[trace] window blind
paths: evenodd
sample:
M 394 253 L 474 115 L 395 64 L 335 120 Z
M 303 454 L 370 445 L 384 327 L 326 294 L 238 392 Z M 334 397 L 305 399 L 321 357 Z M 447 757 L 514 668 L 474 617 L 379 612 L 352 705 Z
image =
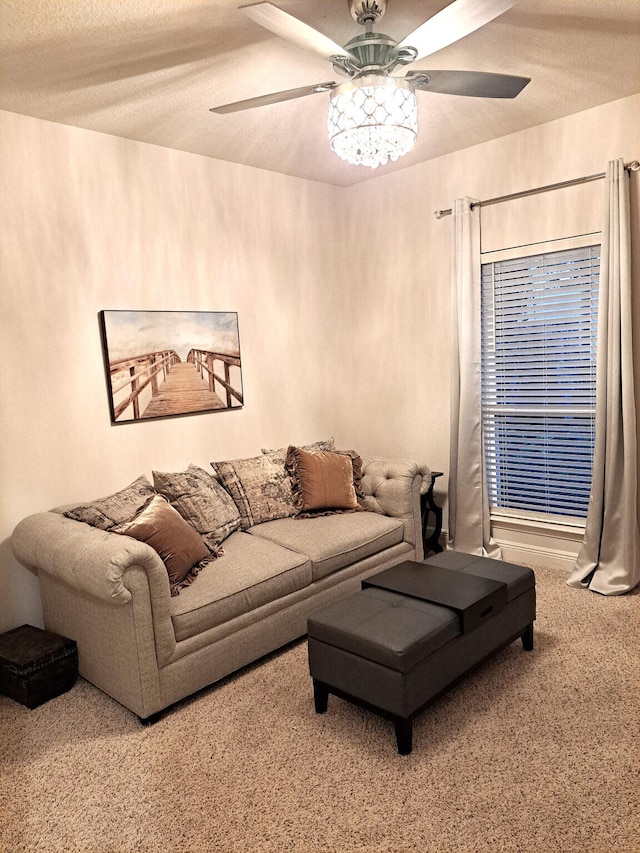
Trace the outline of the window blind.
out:
M 597 309 L 600 246 L 593 245 L 482 264 L 481 286 L 482 348 L 482 412 L 486 469 L 490 508 L 585 519 L 590 489 L 595 435 L 595 392 Z

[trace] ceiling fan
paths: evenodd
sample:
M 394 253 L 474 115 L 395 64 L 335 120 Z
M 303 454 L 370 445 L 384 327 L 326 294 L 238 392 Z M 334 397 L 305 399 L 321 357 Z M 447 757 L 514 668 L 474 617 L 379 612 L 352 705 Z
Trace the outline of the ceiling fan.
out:
M 328 126 L 331 147 L 338 155 L 352 163 L 375 166 L 397 159 L 412 148 L 417 134 L 417 113 L 416 90 L 485 98 L 515 98 L 529 82 L 531 78 L 484 72 L 441 70 L 409 70 L 404 75 L 391 73 L 434 53 L 485 25 L 515 5 L 516 0 L 455 0 L 421 25 L 399 42 L 372 29 L 386 12 L 387 0 L 347 0 L 350 13 L 356 22 L 365 27 L 365 32 L 354 37 L 342 47 L 320 32 L 269 2 L 259 2 L 239 7 L 242 12 L 262 26 L 283 38 L 328 60 L 336 73 L 349 79 L 345 84 L 330 81 L 274 93 L 213 107 L 210 112 L 224 114 L 269 105 L 324 92 L 331 93 Z

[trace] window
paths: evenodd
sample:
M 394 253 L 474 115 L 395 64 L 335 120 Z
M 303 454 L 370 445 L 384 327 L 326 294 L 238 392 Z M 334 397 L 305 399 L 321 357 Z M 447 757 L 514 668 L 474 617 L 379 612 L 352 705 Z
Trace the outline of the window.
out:
M 490 511 L 537 517 L 585 519 L 590 489 L 595 435 L 595 377 L 598 285 L 600 250 L 599 244 L 542 253 L 526 257 L 509 257 L 509 252 L 482 265 L 482 411 Z

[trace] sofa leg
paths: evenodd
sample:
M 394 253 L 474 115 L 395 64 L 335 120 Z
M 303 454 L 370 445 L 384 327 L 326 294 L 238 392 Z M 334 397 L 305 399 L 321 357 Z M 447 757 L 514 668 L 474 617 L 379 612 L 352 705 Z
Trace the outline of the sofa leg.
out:
M 523 649 L 527 651 L 532 651 L 534 646 L 533 633 L 533 623 L 530 623 L 523 632 L 521 636 Z
M 142 725 L 146 727 L 153 725 L 159 721 L 162 715 L 161 711 L 153 714 L 146 718 L 139 718 Z
M 394 719 L 395 730 L 398 753 L 402 755 L 409 755 L 412 751 L 412 720 L 398 717 Z
M 313 679 L 314 701 L 315 709 L 316 713 L 321 714 L 327 712 L 328 702 L 328 689 L 326 685 L 320 681 Z

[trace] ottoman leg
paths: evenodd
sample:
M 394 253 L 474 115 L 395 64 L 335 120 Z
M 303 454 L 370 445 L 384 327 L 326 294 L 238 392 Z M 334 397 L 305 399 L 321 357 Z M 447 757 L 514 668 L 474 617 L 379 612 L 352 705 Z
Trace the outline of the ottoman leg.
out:
M 533 650 L 534 645 L 533 634 L 533 623 L 530 623 L 526 628 L 521 636 L 522 641 L 523 649 L 527 651 Z
M 328 689 L 326 685 L 320 681 L 314 678 L 313 681 L 314 699 L 315 709 L 316 713 L 321 714 L 327 712 L 328 702 Z
M 394 722 L 398 753 L 402 755 L 407 755 L 411 753 L 412 749 L 412 719 L 396 717 Z

